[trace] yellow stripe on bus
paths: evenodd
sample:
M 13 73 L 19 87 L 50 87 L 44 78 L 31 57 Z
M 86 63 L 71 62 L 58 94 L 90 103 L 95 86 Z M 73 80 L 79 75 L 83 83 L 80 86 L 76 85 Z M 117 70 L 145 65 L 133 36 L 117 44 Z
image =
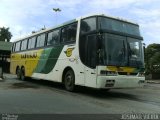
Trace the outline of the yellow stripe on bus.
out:
M 126 72 L 130 73 L 135 71 L 136 69 L 137 68 L 127 67 L 122 67 L 112 66 L 108 66 L 106 67 L 107 71 L 113 71 L 122 72 Z

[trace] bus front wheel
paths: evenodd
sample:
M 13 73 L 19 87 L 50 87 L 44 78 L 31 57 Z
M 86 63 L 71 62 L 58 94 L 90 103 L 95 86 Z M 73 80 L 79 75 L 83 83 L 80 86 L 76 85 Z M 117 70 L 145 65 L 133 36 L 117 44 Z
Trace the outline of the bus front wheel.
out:
M 64 78 L 64 84 L 67 91 L 73 91 L 75 86 L 75 76 L 73 70 L 69 70 L 65 73 Z

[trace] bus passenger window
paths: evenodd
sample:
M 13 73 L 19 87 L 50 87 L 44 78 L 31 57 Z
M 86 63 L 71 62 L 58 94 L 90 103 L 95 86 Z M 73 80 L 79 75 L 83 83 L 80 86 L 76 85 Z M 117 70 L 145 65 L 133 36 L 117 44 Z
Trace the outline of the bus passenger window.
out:
M 54 45 L 59 43 L 59 30 L 55 30 L 53 31 L 48 33 L 47 45 Z
M 26 50 L 27 48 L 27 39 L 25 40 L 23 40 L 21 44 L 21 50 Z
M 76 23 L 69 25 L 62 29 L 62 33 L 61 40 L 62 43 L 67 42 L 71 42 L 76 41 L 76 37 L 77 27 L 77 23 Z
M 43 47 L 45 43 L 45 34 L 42 34 L 38 36 L 37 39 L 36 47 Z
M 28 49 L 31 49 L 35 47 L 36 37 L 32 37 L 34 38 L 30 38 L 28 44 Z
M 96 29 L 96 17 L 92 17 L 94 18 L 88 18 L 81 21 L 81 29 L 80 27 L 81 31 L 81 34 L 87 33 L 93 31 L 97 30 Z
M 15 46 L 15 52 L 19 51 L 20 49 L 20 43 L 22 42 L 17 42 Z

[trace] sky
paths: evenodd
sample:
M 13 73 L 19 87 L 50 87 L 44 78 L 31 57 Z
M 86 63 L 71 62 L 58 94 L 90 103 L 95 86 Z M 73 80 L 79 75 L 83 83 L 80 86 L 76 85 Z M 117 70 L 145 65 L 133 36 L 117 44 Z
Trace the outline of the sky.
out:
M 160 45 L 160 0 L 0 0 L 0 27 L 9 27 L 11 32 L 13 36 L 11 40 L 12 41 L 20 37 L 31 34 L 32 31 L 37 31 L 44 27 L 49 28 L 62 23 L 78 17 L 96 13 L 102 13 L 107 15 L 121 18 L 136 22 L 140 25 L 141 36 L 142 35 L 144 39 L 145 40 L 143 42 L 147 45 L 154 43 L 159 43 Z M 57 13 L 52 10 L 54 8 L 59 8 L 63 11 Z

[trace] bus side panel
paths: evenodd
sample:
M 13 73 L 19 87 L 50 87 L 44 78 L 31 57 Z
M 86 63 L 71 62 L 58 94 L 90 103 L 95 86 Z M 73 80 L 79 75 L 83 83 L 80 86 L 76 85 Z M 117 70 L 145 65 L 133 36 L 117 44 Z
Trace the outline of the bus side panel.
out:
M 16 62 L 12 60 L 11 59 L 10 70 L 11 75 L 12 74 L 16 74 L 16 69 L 17 65 L 16 67 Z
M 16 71 L 17 67 L 21 68 L 22 62 L 21 60 L 20 62 L 21 58 L 21 54 L 19 53 L 15 53 L 11 55 L 11 60 L 10 71 L 12 74 L 16 74 Z
M 16 69 L 19 65 L 20 70 L 23 66 L 25 69 L 25 76 L 30 77 L 31 77 L 38 63 L 38 62 L 43 50 L 41 49 L 39 50 L 37 50 L 25 52 L 19 53 L 15 53 L 11 55 L 11 65 L 10 69 L 11 73 L 16 74 Z
M 32 77 L 41 79 L 53 81 L 62 82 L 62 78 L 64 69 L 68 67 L 69 67 L 74 71 L 75 75 L 75 84 L 80 85 L 84 85 L 84 68 L 82 64 L 79 59 L 78 55 L 76 54 L 78 53 L 77 49 L 73 46 L 65 45 L 61 51 L 58 53 L 61 55 L 55 57 L 54 54 L 56 53 L 51 53 L 53 54 L 49 55 L 53 57 L 48 57 L 50 60 L 50 62 L 46 62 L 51 64 L 45 64 L 47 65 L 43 68 L 46 69 L 46 67 L 52 67 L 52 70 L 48 73 L 39 73 L 35 72 Z M 56 64 L 55 62 L 56 59 Z M 51 63 L 52 62 L 54 63 Z
M 74 71 L 75 77 L 75 84 L 78 85 L 83 85 L 84 87 L 84 66 L 81 62 L 79 58 L 79 56 L 78 47 L 74 46 L 67 46 L 67 44 L 64 48 L 62 53 L 61 54 L 59 62 L 58 61 L 59 65 L 56 67 L 61 66 L 63 66 L 60 69 L 60 80 L 62 80 L 63 72 L 65 69 L 65 68 L 69 67 Z

